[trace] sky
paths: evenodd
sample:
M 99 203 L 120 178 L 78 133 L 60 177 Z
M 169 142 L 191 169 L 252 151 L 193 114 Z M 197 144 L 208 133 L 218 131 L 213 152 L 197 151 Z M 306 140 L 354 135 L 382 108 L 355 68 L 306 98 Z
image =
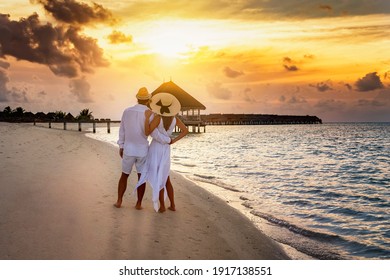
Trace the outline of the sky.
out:
M 390 0 L 213 0 L 182 1 L 177 0 L 110 1 L 106 0 L 87 1 L 71 0 L 9 0 L 0 2 L 0 109 L 22 107 L 27 111 L 36 112 L 64 111 L 76 115 L 84 108 L 90 109 L 95 117 L 119 120 L 124 109 L 136 103 L 135 93 L 144 86 L 151 92 L 163 83 L 171 80 L 206 106 L 202 114 L 217 113 L 299 115 L 316 115 L 325 122 L 390 121 Z

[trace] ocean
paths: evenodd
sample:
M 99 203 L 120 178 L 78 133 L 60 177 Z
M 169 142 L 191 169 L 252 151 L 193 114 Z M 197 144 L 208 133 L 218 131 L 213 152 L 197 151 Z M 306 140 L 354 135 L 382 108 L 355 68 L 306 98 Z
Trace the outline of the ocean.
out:
M 390 259 L 390 123 L 327 123 L 319 125 L 272 125 L 238 126 L 206 126 L 206 133 L 190 134 L 172 146 L 171 160 L 173 170 L 202 185 L 212 186 L 218 196 L 218 189 L 223 190 L 223 200 L 227 196 L 238 200 L 252 220 L 263 232 L 277 241 L 315 258 L 322 259 Z M 88 133 L 90 137 L 116 145 L 119 127 L 111 127 L 111 134 L 107 134 L 106 127 L 98 127 L 96 134 Z

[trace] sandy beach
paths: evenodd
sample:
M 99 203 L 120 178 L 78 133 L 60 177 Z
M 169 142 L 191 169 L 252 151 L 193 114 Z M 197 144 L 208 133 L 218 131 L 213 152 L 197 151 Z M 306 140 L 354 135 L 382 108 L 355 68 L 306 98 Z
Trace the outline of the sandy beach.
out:
M 204 260 L 253 259 L 290 259 L 282 247 L 263 234 L 243 215 L 218 198 L 176 173 L 171 174 L 177 202 L 177 212 L 168 211 L 162 214 L 154 212 L 150 196 L 151 192 L 148 185 L 141 212 L 135 209 L 135 196 L 130 196 L 136 179 L 136 173 L 131 174 L 122 209 L 116 209 L 113 205 L 116 199 L 117 187 L 121 166 L 118 150 L 108 144 L 85 137 L 81 132 L 39 127 L 28 124 L 18 124 L 0 123 L 0 214 L 0 259 L 25 260 L 68 260 L 165 259 L 169 260 L 184 259 Z

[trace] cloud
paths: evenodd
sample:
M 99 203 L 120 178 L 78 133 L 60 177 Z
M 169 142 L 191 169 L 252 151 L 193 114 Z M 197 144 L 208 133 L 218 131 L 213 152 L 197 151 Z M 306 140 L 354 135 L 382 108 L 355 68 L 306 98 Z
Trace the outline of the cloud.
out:
M 0 60 L 0 67 L 4 69 L 8 69 L 10 67 L 10 63 L 6 62 L 7 61 Z M 1 51 L 1 47 L 0 49 Z
M 357 86 L 357 90 L 362 92 L 375 90 L 378 89 L 383 88 L 384 86 L 380 79 L 380 78 L 377 74 L 377 72 L 367 73 L 363 78 L 359 78 L 355 83 L 356 88 Z
M 253 94 L 251 94 L 252 89 L 248 87 L 243 90 L 242 95 L 243 100 L 249 103 L 256 103 L 257 101 L 253 96 Z
M 45 10 L 50 14 L 58 21 L 69 24 L 88 25 L 88 24 L 101 23 L 115 24 L 116 22 L 111 12 L 105 8 L 103 6 L 93 2 L 91 7 L 87 4 L 78 2 L 74 0 L 30 0 L 31 3 L 36 4 L 42 4 Z
M 276 0 L 268 0 L 266 1 L 248 1 L 246 7 L 259 10 L 262 15 L 267 15 L 283 17 L 298 18 L 316 18 L 324 16 L 324 11 L 326 11 L 326 16 L 341 16 L 347 13 L 350 15 L 385 14 L 390 13 L 390 7 L 387 0 L 368 1 L 364 0 L 347 0 L 343 1 L 335 0 L 327 0 L 325 5 L 323 0 L 288 0 L 284 1 Z
M 293 64 L 295 63 L 291 58 L 287 57 L 284 57 L 283 60 L 284 65 L 282 66 L 288 71 L 297 71 L 300 69 L 295 65 Z
M 305 54 L 304 57 L 306 59 L 314 59 L 315 57 L 315 55 L 309 54 Z
M 280 95 L 278 99 L 277 99 L 280 103 L 284 103 L 290 105 L 302 104 L 307 103 L 307 101 L 304 96 L 300 96 L 300 92 L 301 90 L 299 86 L 298 86 L 294 88 L 291 88 L 292 93 L 285 95 Z
M 357 15 L 386 14 L 390 14 L 390 5 L 388 5 L 388 0 L 378 0 L 374 1 L 360 0 L 327 0 L 325 5 L 323 0 L 266 0 L 261 1 L 255 0 L 225 1 L 219 0 L 220 1 L 200 0 L 196 1 L 178 0 L 174 1 L 164 0 L 155 0 L 153 1 L 128 1 L 127 5 L 122 8 L 124 15 L 134 19 L 150 17 L 189 18 L 215 18 L 219 19 L 234 18 L 259 20 L 270 19 L 284 20 L 328 17 L 332 16 Z
M 330 12 L 334 9 L 329 5 L 325 5 L 321 4 L 319 6 L 320 9 L 325 10 L 329 12 Z
M 10 20 L 9 15 L 0 14 L 0 58 L 7 55 L 12 56 L 19 60 L 24 60 L 36 63 L 47 65 L 55 75 L 71 78 L 75 78 L 82 73 L 93 73 L 95 67 L 103 67 L 108 66 L 108 62 L 103 56 L 103 50 L 97 45 L 97 41 L 90 37 L 83 35 L 80 27 L 60 25 L 54 26 L 50 23 L 41 23 L 37 14 L 34 14 L 25 19 L 23 18 L 18 21 Z
M 289 104 L 298 104 L 307 103 L 306 99 L 302 97 L 296 97 L 295 95 L 291 97 L 287 102 Z
M 36 94 L 40 97 L 48 96 L 46 95 L 48 94 L 44 91 L 40 91 Z
M 325 81 L 327 82 L 322 82 L 315 84 L 317 85 L 309 84 L 309 86 L 316 88 L 318 91 L 323 92 L 331 90 L 333 90 L 332 86 L 331 88 L 331 82 L 329 81 Z
M 131 43 L 132 43 L 133 39 L 134 38 L 130 35 L 126 35 L 123 33 L 119 31 L 114 30 L 107 38 L 108 38 L 111 44 Z
M 8 85 L 9 79 L 7 73 L 1 69 L 0 70 L 0 102 L 7 102 L 11 101 L 20 102 L 28 102 L 27 93 L 25 90 L 21 90 L 14 87 L 12 89 L 8 89 L 7 83 Z
M 345 86 L 345 88 L 346 86 L 348 90 L 352 90 L 352 86 L 350 84 L 346 83 Z
M 314 106 L 314 107 L 318 108 L 322 111 L 324 112 L 335 111 L 339 111 L 343 110 L 346 104 L 344 102 L 335 100 L 333 99 L 329 99 L 327 100 L 321 100 L 317 102 Z
M 290 65 L 283 65 L 286 70 L 291 71 L 297 71 L 300 69 L 296 66 L 294 65 L 288 66 Z
M 9 101 L 9 91 L 7 88 L 7 83 L 9 82 L 9 78 L 8 77 L 4 71 L 0 69 L 0 102 L 4 102 Z
M 11 96 L 13 101 L 21 103 L 21 102 L 25 103 L 30 101 L 29 100 L 27 97 L 27 91 L 25 90 L 21 90 L 13 87 L 11 90 Z
M 217 82 L 215 82 L 213 83 L 208 85 L 207 88 L 208 93 L 212 96 L 218 99 L 227 100 L 231 99 L 232 95 L 232 93 L 229 89 L 223 88 L 221 83 Z
M 229 67 L 225 67 L 223 70 L 223 71 L 225 75 L 226 76 L 230 78 L 235 78 L 239 76 L 243 75 L 245 74 L 241 71 L 238 71 L 234 70 Z
M 89 103 L 93 102 L 93 99 L 90 92 L 90 84 L 86 81 L 85 77 L 83 77 L 79 79 L 74 79 L 70 81 L 69 85 L 71 93 L 72 93 L 76 96 L 78 101 L 82 103 Z
M 381 102 L 378 100 L 372 99 L 374 100 L 361 99 L 359 100 L 358 101 L 358 106 L 366 107 L 370 106 L 375 107 L 382 107 L 386 105 L 386 103 L 382 102 Z
M 301 104 L 307 103 L 306 99 L 304 97 L 298 96 L 298 97 L 294 94 L 288 99 L 285 95 L 281 95 L 278 99 L 279 102 L 281 103 L 285 103 L 290 105 Z M 296 92 L 298 92 L 297 90 Z

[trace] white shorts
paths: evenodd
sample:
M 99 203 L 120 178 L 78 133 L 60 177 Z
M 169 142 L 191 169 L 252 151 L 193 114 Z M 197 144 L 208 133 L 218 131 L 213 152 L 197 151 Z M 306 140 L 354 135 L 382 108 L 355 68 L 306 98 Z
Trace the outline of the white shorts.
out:
M 128 156 L 124 154 L 122 160 L 122 172 L 126 174 L 130 174 L 132 170 L 134 163 L 136 167 L 137 173 L 142 173 L 143 170 L 146 164 L 146 156 L 144 157 L 142 157 Z

